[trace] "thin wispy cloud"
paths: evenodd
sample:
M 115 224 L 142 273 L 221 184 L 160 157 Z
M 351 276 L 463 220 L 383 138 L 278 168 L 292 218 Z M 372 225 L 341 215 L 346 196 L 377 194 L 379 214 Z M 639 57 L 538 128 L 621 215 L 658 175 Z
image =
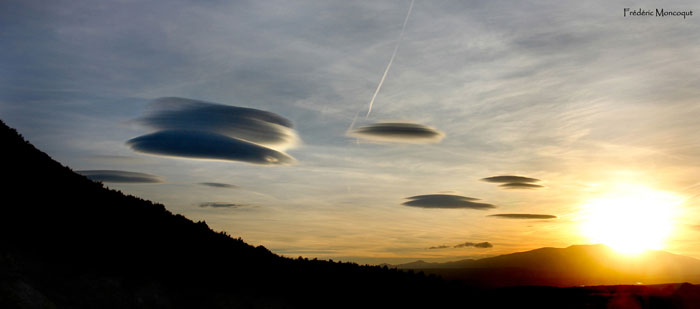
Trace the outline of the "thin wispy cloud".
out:
M 202 182 L 197 184 L 199 184 L 199 185 L 217 188 L 232 189 L 240 188 L 238 186 L 230 184 L 225 183 L 209 182 Z
M 209 207 L 210 208 L 234 208 L 246 206 L 248 205 L 234 203 L 218 202 L 204 202 L 199 204 L 199 207 L 205 208 Z
M 116 170 L 78 170 L 77 173 L 87 177 L 92 180 L 108 183 L 162 183 L 163 179 L 158 176 L 144 173 Z
M 536 184 L 526 183 L 516 182 L 512 182 L 514 183 L 505 183 L 498 186 L 504 188 L 509 189 L 536 189 L 543 188 L 544 186 Z
M 467 247 L 484 248 L 492 248 L 493 246 L 491 243 L 487 242 L 473 243 L 475 242 L 464 242 L 466 243 L 459 244 L 454 246 L 454 248 L 463 248 Z
M 447 245 L 434 246 L 427 248 L 431 250 L 448 249 L 470 248 L 469 247 L 484 249 L 487 248 L 491 248 L 494 246 L 489 242 L 481 242 L 477 243 L 473 242 L 464 242 L 466 243 L 462 243 L 455 245 L 451 246 Z
M 432 250 L 439 249 L 447 249 L 451 247 L 449 246 L 445 245 L 442 245 L 438 246 L 434 246 L 427 248 Z
M 558 217 L 554 215 L 542 214 L 524 214 L 514 213 L 510 213 L 508 214 L 497 214 L 489 215 L 489 217 L 494 217 L 510 219 L 555 219 Z

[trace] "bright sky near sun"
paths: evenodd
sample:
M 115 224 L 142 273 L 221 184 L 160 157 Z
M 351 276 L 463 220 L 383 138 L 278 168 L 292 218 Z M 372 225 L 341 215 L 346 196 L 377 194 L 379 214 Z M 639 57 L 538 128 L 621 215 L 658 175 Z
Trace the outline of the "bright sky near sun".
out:
M 286 256 L 302 256 L 366 263 L 454 260 L 576 244 L 604 243 L 626 253 L 651 248 L 700 258 L 700 17 L 624 17 L 624 5 L 607 1 L 415 1 L 389 71 L 388 66 L 412 0 L 370 1 L 0 1 L 0 118 L 49 155 L 75 170 L 102 176 L 109 187 L 164 204 L 170 210 Z M 635 3 L 645 9 L 700 10 L 696 0 Z M 533 180 L 483 181 L 490 176 L 524 176 Z M 386 75 L 367 119 L 368 105 L 385 71 Z M 177 140 L 186 144 L 180 149 L 166 143 Z M 36 187 L 48 185 L 36 174 Z M 228 108 L 206 102 L 245 108 Z M 473 245 L 487 242 L 493 247 Z

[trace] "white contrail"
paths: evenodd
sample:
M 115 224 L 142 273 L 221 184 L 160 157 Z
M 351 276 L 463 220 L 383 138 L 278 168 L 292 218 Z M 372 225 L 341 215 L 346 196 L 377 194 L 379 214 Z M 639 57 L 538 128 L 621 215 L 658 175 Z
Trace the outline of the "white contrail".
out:
M 355 124 L 360 112 L 358 111 L 354 117 L 353 120 L 347 130 L 347 132 L 351 132 L 354 127 Z
M 393 52 L 389 62 L 377 87 L 370 101 L 369 106 L 368 112 L 365 118 L 368 118 L 371 112 L 373 104 L 377 95 L 380 90 L 392 64 L 399 48 L 406 26 L 408 20 L 412 10 L 413 5 L 415 0 L 412 0 L 410 4 L 408 12 L 404 20 L 399 37 L 398 41 Z

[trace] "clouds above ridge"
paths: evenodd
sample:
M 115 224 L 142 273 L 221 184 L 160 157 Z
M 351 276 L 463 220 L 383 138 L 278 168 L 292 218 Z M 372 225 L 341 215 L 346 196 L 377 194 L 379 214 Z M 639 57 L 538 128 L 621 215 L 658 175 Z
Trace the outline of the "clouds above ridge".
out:
M 480 199 L 470 197 L 448 194 L 430 194 L 428 195 L 419 195 L 405 198 L 409 200 L 401 204 L 405 206 L 425 208 L 457 209 L 472 209 L 483 210 L 495 208 L 495 206 L 487 203 L 475 202 Z
M 419 124 L 404 122 L 379 122 L 355 129 L 348 133 L 349 136 L 387 142 L 412 143 L 435 143 L 440 142 L 445 135 L 441 132 L 431 127 Z
M 261 110 L 231 106 L 183 98 L 169 97 L 157 99 L 153 102 L 149 114 L 139 120 L 139 122 L 158 131 L 131 139 L 127 143 L 133 150 L 150 154 L 200 159 L 239 161 L 255 164 L 268 165 L 276 165 L 289 164 L 295 161 L 292 157 L 280 151 L 294 145 L 298 139 L 290 121 L 276 114 Z
M 22 89 L 73 89 L 149 98 L 170 94 L 272 111 L 294 121 L 298 134 L 319 148 L 288 152 L 305 166 L 265 169 L 266 178 L 258 178 L 259 166 L 235 163 L 160 160 L 156 157 L 138 157 L 164 166 L 149 165 L 147 171 L 178 182 L 227 181 L 223 175 L 209 178 L 181 178 L 203 172 L 223 174 L 222 164 L 238 169 L 233 183 L 284 198 L 279 204 L 304 203 L 296 214 L 279 218 L 285 223 L 297 224 L 307 208 L 332 204 L 343 195 L 356 204 L 376 204 L 379 196 L 405 197 L 412 193 L 438 193 L 431 188 L 406 190 L 404 182 L 390 182 L 361 196 L 360 191 L 383 173 L 396 173 L 395 178 L 435 183 L 450 174 L 448 187 L 465 189 L 472 184 L 458 176 L 478 172 L 481 177 L 516 171 L 544 180 L 535 186 L 580 179 L 580 172 L 603 177 L 595 171 L 612 166 L 610 157 L 633 169 L 649 161 L 625 158 L 633 153 L 594 146 L 611 142 L 650 149 L 656 154 L 679 155 L 693 159 L 677 163 L 691 180 L 696 173 L 698 118 L 696 99 L 700 88 L 687 87 L 698 83 L 700 66 L 694 65 L 700 34 L 696 23 L 667 19 L 657 22 L 613 18 L 599 12 L 610 4 L 602 1 L 572 3 L 550 1 L 537 3 L 538 18 L 531 18 L 532 4 L 511 2 L 507 11 L 502 2 L 417 2 L 401 48 L 373 112 L 376 119 L 409 119 L 436 127 L 450 136 L 437 147 L 385 148 L 363 145 L 341 148 L 351 138 L 342 138 L 353 114 L 364 108 L 394 45 L 408 2 L 205 2 L 107 2 L 97 7 L 76 2 L 35 2 L 42 12 L 22 10 L 25 2 L 6 14 L 4 46 L 14 46 L 5 53 L 10 74 L 5 77 L 3 95 Z M 109 130 L 88 130 L 86 124 L 60 118 L 69 111 L 52 103 L 39 114 L 25 111 L 6 114 L 9 109 L 25 110 L 35 105 L 29 100 L 6 99 L 7 108 L 0 114 L 37 133 L 27 133 L 59 145 L 49 151 L 67 158 L 84 152 L 75 143 L 94 147 L 113 136 L 122 147 L 125 140 L 154 131 L 117 131 L 112 125 L 138 116 L 139 106 L 105 103 L 73 104 L 74 95 L 66 94 L 64 99 L 78 111 L 99 111 L 114 114 L 103 127 Z M 289 233 L 290 229 L 267 225 L 267 216 L 251 218 L 231 218 L 221 228 L 240 229 L 244 221 L 255 243 Z M 500 206 L 544 191 L 482 183 L 492 194 L 464 192 Z M 573 194 L 568 186 L 551 192 L 552 199 L 536 200 L 543 213 L 567 213 Z M 445 220 L 428 228 L 465 234 L 481 230 L 483 226 Z M 138 186 L 170 193 L 175 207 L 190 192 L 162 186 Z M 352 220 L 339 215 L 328 223 L 329 234 L 345 236 L 338 227 Z M 483 218 L 496 225 L 516 226 L 524 220 Z M 63 131 L 38 123 L 42 118 L 70 127 Z M 318 236 L 316 230 L 299 228 L 299 240 Z M 188 169 L 172 175 L 165 166 L 174 163 Z M 14 31 L 20 23 L 38 25 L 21 32 Z M 222 194 L 235 191 L 221 191 L 197 186 L 199 191 Z M 683 109 L 672 106 L 685 98 L 690 102 Z M 51 137 L 61 131 L 73 141 Z M 349 245 L 348 237 L 337 237 L 339 245 Z M 85 138 L 74 138 L 72 132 L 86 132 Z M 508 211 L 530 212 L 537 209 L 513 208 Z M 440 215 L 466 211 L 429 211 Z M 412 218 L 395 217 L 396 225 Z M 352 176 L 338 181 L 340 171 Z M 384 220 L 372 210 L 365 215 Z M 199 199 L 184 206 L 198 208 Z M 370 237 L 386 237 L 380 229 Z M 522 244 L 516 233 L 507 236 Z M 131 169 L 111 163 L 110 168 Z M 674 3 L 681 8 L 690 1 Z M 399 208 L 416 216 L 415 210 Z M 652 163 L 662 163 L 655 154 Z
M 82 175 L 94 181 L 98 181 L 108 183 L 162 183 L 163 179 L 158 176 L 144 173 L 116 170 L 81 170 L 75 172 Z

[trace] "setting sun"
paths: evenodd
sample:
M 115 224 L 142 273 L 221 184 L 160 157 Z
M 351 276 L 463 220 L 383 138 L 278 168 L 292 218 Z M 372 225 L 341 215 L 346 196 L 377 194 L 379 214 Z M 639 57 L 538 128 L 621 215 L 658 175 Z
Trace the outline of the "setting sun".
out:
M 584 205 L 584 217 L 581 227 L 583 235 L 587 237 L 590 242 L 608 245 L 620 253 L 633 254 L 652 249 L 663 249 L 666 240 L 674 230 L 674 219 L 677 214 L 677 206 L 680 202 L 679 198 L 670 193 L 637 186 L 627 186 L 611 193 L 595 199 Z

